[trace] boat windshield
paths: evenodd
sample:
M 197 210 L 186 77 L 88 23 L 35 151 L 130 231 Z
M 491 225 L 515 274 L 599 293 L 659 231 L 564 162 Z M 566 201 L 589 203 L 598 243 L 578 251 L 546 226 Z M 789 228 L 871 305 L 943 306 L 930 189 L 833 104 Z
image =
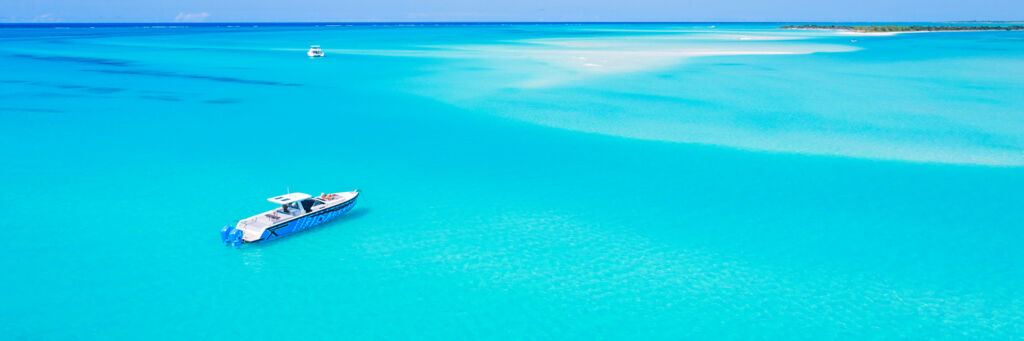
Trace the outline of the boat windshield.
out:
M 304 212 L 307 213 L 311 212 L 312 208 L 319 205 L 322 205 L 323 203 L 317 200 L 310 199 L 306 199 L 301 201 L 301 205 Z

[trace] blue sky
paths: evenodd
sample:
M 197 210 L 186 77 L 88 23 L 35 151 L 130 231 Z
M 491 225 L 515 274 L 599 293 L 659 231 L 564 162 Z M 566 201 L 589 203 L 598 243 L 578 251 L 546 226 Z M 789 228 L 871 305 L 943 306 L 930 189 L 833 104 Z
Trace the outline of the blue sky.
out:
M 0 22 L 164 22 L 303 21 L 932 21 L 955 20 L 1024 20 L 1024 0 L 867 0 L 853 1 L 805 0 L 529 0 L 503 1 L 471 0 L 179 0 L 0 0 Z

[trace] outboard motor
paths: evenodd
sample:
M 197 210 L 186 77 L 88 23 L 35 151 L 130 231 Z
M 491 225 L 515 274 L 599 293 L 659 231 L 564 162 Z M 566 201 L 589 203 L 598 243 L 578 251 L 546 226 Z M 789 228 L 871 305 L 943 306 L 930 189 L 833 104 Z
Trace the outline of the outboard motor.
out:
M 220 230 L 220 235 L 223 242 L 229 245 L 234 246 L 240 246 L 243 242 L 243 233 L 242 231 L 230 226 L 225 226 Z
M 225 224 L 220 231 L 220 237 L 225 244 L 227 241 L 228 236 L 233 227 L 226 225 Z

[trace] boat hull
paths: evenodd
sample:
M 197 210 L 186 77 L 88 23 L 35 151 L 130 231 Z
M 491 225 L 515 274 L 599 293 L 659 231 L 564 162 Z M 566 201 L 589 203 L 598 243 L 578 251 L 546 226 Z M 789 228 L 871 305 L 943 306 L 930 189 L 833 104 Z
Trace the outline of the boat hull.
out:
M 259 242 L 279 238 L 291 234 L 309 229 L 313 227 L 327 222 L 349 211 L 355 206 L 357 198 L 353 198 L 345 202 L 337 204 L 329 208 L 321 210 L 299 218 L 281 223 L 270 227 L 265 230 L 258 240 L 253 241 L 249 243 Z

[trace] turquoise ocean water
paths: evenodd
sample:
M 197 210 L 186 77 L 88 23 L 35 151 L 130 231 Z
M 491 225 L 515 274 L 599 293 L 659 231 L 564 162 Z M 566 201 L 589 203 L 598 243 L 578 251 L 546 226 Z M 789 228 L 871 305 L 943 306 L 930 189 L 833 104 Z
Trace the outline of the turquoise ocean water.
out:
M 0 293 L 0 339 L 808 339 L 1020 339 L 1024 335 L 1024 32 L 961 32 L 878 36 L 777 30 L 773 24 L 242 25 L 0 27 L 0 231 Z M 219 243 L 218 228 L 273 206 L 264 199 L 290 190 L 316 194 L 361 189 L 360 204 L 346 216 L 316 229 L 271 242 L 232 248 Z M 310 44 L 323 44 L 327 57 L 312 60 L 304 55 Z

